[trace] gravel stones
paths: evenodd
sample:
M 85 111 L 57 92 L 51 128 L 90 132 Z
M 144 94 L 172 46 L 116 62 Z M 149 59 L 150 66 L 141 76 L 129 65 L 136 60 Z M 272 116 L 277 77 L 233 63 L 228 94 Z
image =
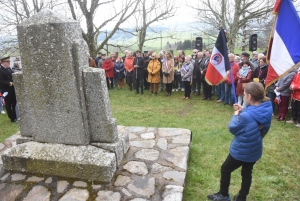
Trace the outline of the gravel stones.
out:
M 134 173 L 132 174 L 145 175 L 149 172 L 148 171 L 146 164 L 143 162 L 131 161 L 129 162 L 122 167 L 129 172 Z

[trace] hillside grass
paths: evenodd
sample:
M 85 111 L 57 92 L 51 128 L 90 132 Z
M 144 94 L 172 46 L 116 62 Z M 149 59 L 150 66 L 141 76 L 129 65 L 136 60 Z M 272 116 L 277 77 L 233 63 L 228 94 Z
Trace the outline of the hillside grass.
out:
M 133 126 L 186 128 L 191 130 L 193 135 L 193 140 L 190 146 L 190 150 L 188 168 L 184 193 L 184 201 L 199 201 L 206 200 L 206 195 L 219 191 L 220 167 L 228 154 L 230 144 L 233 137 L 228 131 L 227 127 L 233 113 L 233 108 L 216 102 L 216 95 L 213 101 L 203 101 L 200 96 L 194 97 L 187 101 L 182 99 L 183 92 L 173 92 L 172 96 L 166 97 L 162 91 L 156 96 L 151 95 L 149 91 L 145 91 L 145 95 L 136 95 L 132 90 L 131 92 L 127 89 L 121 90 L 115 89 L 109 91 L 110 101 L 113 116 L 117 119 L 118 125 Z M 300 130 L 293 125 L 287 124 L 283 122 L 279 122 L 274 118 L 269 132 L 264 139 L 264 151 L 263 156 L 254 167 L 253 174 L 253 180 L 248 201 L 295 201 L 300 200 L 300 148 L 299 144 L 300 138 Z M 0 141 L 17 132 L 18 129 L 16 124 L 10 122 L 6 115 L 0 115 Z M 232 196 L 238 193 L 241 181 L 240 168 L 232 174 L 230 190 L 230 195 Z

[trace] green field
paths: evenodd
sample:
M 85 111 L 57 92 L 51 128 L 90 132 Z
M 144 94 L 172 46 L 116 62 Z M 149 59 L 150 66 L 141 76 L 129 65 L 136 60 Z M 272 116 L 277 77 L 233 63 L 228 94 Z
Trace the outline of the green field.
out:
M 110 100 L 113 116 L 118 120 L 118 125 L 133 126 L 186 128 L 191 130 L 193 135 L 193 140 L 190 147 L 189 163 L 184 194 L 184 201 L 199 201 L 206 200 L 207 195 L 218 191 L 220 175 L 220 167 L 228 154 L 230 144 L 233 137 L 228 131 L 227 127 L 233 113 L 232 107 L 211 101 L 204 101 L 199 97 L 193 97 L 188 101 L 181 99 L 183 92 L 175 92 L 169 97 L 165 97 L 163 91 L 156 96 L 151 95 L 148 90 L 144 95 L 136 95 L 133 91 L 113 89 L 109 91 Z M 300 130 L 293 125 L 286 124 L 279 122 L 274 118 L 270 131 L 264 139 L 264 151 L 263 156 L 254 167 L 253 174 L 253 182 L 247 201 L 295 201 L 300 200 L 300 148 L 299 144 L 300 138 Z M 10 123 L 6 115 L 0 115 L 0 122 L 1 128 L 0 139 L 1 141 L 18 131 L 16 124 Z M 237 194 L 240 186 L 241 181 L 240 170 L 237 170 L 232 176 L 230 191 L 231 196 Z

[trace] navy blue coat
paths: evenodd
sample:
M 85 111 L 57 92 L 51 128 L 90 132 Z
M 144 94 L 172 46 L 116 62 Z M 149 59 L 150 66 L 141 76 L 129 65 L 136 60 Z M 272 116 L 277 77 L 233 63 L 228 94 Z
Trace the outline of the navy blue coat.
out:
M 121 79 L 125 78 L 125 76 L 124 72 L 125 72 L 124 64 L 123 62 L 117 63 L 119 62 L 115 62 L 114 67 L 115 76 L 117 79 Z M 119 72 L 116 71 L 118 70 Z
M 232 118 L 230 123 L 228 127 L 230 132 L 234 135 L 230 148 L 230 154 L 234 159 L 246 162 L 254 162 L 260 159 L 262 155 L 263 146 L 261 133 L 259 129 L 259 124 L 263 126 L 263 130 L 266 135 L 271 125 L 272 115 L 273 111 L 271 101 L 266 101 L 268 102 L 264 102 L 257 106 L 248 106 L 243 109 L 239 115 L 234 115 Z

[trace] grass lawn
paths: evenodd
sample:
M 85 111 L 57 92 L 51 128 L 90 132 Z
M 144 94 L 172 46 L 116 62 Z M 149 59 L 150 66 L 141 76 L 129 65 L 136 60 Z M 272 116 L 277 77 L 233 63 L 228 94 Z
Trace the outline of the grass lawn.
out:
M 183 92 L 173 92 L 172 97 L 165 97 L 163 92 L 159 93 L 158 96 L 152 96 L 149 91 L 142 95 L 136 95 L 133 91 L 113 89 L 109 92 L 112 111 L 114 116 L 117 120 L 119 125 L 134 126 L 187 128 L 191 130 L 193 134 L 193 142 L 192 140 L 184 197 L 184 201 L 199 201 L 206 200 L 207 194 L 218 192 L 220 175 L 220 167 L 227 156 L 232 137 L 227 128 L 227 126 L 230 121 L 233 111 L 231 107 L 212 101 L 203 101 L 199 96 L 187 101 L 181 99 Z M 264 151 L 263 156 L 254 167 L 252 186 L 247 200 L 252 201 L 291 201 L 300 200 L 300 148 L 299 144 L 300 138 L 300 130 L 293 125 L 284 124 L 283 122 L 277 122 L 274 117 L 270 131 L 264 139 Z M 10 123 L 6 115 L 0 115 L 0 124 L 1 126 L 0 141 L 15 133 L 18 129 L 16 124 Z M 240 169 L 233 173 L 231 182 L 230 191 L 231 196 L 237 194 L 240 187 L 241 180 Z

